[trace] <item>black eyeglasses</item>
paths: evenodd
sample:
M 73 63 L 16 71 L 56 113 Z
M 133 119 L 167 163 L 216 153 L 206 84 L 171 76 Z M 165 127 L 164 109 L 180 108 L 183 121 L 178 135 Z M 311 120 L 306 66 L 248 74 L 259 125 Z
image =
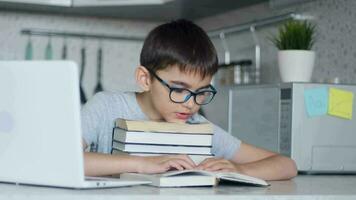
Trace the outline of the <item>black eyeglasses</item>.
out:
M 205 105 L 211 102 L 217 92 L 215 88 L 211 85 L 210 85 L 206 88 L 199 90 L 196 92 L 194 92 L 188 89 L 184 88 L 174 87 L 170 86 L 167 82 L 163 80 L 155 73 L 151 70 L 147 69 L 156 79 L 170 90 L 169 95 L 171 101 L 175 103 L 182 103 L 187 102 L 193 95 L 195 103 L 199 105 Z

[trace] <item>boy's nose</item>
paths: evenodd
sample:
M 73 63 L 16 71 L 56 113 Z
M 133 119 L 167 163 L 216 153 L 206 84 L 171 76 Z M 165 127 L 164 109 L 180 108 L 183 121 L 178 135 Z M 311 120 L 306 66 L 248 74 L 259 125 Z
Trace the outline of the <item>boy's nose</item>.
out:
M 185 106 L 189 108 L 193 108 L 195 105 L 194 96 L 191 96 L 184 104 Z

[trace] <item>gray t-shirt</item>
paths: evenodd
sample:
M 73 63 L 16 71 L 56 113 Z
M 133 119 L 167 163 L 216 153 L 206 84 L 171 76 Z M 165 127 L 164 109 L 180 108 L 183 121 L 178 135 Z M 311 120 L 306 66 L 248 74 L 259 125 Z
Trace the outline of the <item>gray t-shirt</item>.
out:
M 110 153 L 112 142 L 112 132 L 114 127 L 114 123 L 117 118 L 122 118 L 134 120 L 148 120 L 147 116 L 142 111 L 136 99 L 136 96 L 134 92 L 101 92 L 96 94 L 93 98 L 84 105 L 81 112 L 83 138 L 87 145 L 95 144 L 97 147 L 97 151 L 103 153 Z M 221 128 L 215 125 L 214 126 L 214 131 L 212 149 L 213 154 L 218 157 L 223 157 L 227 159 L 231 159 L 239 148 L 241 143 L 240 140 L 229 134 Z M 188 120 L 191 122 L 202 122 L 207 120 L 199 114 L 195 114 Z

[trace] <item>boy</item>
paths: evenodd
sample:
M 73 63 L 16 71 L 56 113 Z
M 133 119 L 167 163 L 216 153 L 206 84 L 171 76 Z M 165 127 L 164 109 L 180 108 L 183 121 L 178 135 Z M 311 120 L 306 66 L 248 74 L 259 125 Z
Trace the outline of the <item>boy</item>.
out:
M 222 129 L 214 125 L 214 131 L 212 152 L 216 157 L 204 161 L 196 166 L 192 160 L 186 155 L 144 157 L 134 156 L 110 155 L 112 130 L 115 119 L 122 118 L 140 120 L 156 120 L 183 123 L 190 121 L 200 122 L 206 120 L 197 113 L 201 105 L 209 104 L 217 91 L 210 84 L 212 77 L 217 71 L 218 61 L 216 51 L 212 43 L 204 31 L 198 26 L 187 20 L 177 20 L 157 27 L 150 32 L 144 43 L 140 57 L 140 64 L 135 73 L 136 80 L 143 92 L 139 93 L 132 93 L 110 92 L 99 93 L 82 108 L 83 149 L 87 149 L 88 145 L 93 143 L 98 146 L 98 153 L 85 152 L 85 174 L 92 176 L 107 175 L 128 172 L 151 173 L 161 173 L 173 169 L 181 170 L 188 169 L 199 169 L 213 171 L 234 171 L 268 180 L 287 179 L 295 176 L 297 172 L 294 161 L 286 157 L 244 143 L 230 135 Z

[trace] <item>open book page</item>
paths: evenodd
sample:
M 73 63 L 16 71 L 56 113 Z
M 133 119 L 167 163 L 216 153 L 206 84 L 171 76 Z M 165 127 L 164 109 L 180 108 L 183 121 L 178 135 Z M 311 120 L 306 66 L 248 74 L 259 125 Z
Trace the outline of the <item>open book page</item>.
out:
M 219 179 L 229 181 L 244 183 L 257 185 L 264 186 L 268 186 L 269 184 L 265 181 L 261 179 L 257 178 L 242 174 L 231 172 L 225 172 L 223 173 L 215 173 L 215 176 Z
M 182 171 L 175 171 L 167 172 L 160 175 L 166 177 L 179 175 L 184 174 L 194 174 L 208 176 L 213 176 L 219 179 L 225 180 L 228 181 L 244 183 L 258 185 L 264 186 L 268 186 L 267 182 L 261 179 L 242 174 L 237 173 L 233 172 L 217 172 L 219 173 L 200 170 L 186 170 Z
M 202 186 L 213 186 L 217 184 L 217 180 L 215 176 L 207 175 L 203 175 L 200 173 L 196 171 L 173 171 L 175 172 L 171 172 L 160 174 L 148 174 L 128 173 L 124 173 L 120 175 L 120 179 L 126 180 L 147 181 L 151 181 L 151 185 L 158 187 L 179 187 Z
M 262 186 L 268 186 L 268 183 L 261 179 L 249 176 L 231 172 L 227 173 L 217 173 L 199 170 L 184 170 L 182 171 L 170 171 L 165 173 L 159 174 L 147 175 L 149 174 L 125 173 L 119 177 L 125 179 L 144 180 L 148 180 L 152 182 L 151 186 L 152 185 L 159 187 L 172 187 L 195 186 L 212 186 L 217 184 L 219 179 L 234 182 Z
M 200 170 L 184 170 L 180 171 L 176 170 L 178 171 L 169 171 L 164 173 L 158 174 L 163 177 L 168 177 L 180 175 L 189 174 L 194 174 L 208 176 L 214 176 L 215 178 L 215 174 L 211 172 Z

